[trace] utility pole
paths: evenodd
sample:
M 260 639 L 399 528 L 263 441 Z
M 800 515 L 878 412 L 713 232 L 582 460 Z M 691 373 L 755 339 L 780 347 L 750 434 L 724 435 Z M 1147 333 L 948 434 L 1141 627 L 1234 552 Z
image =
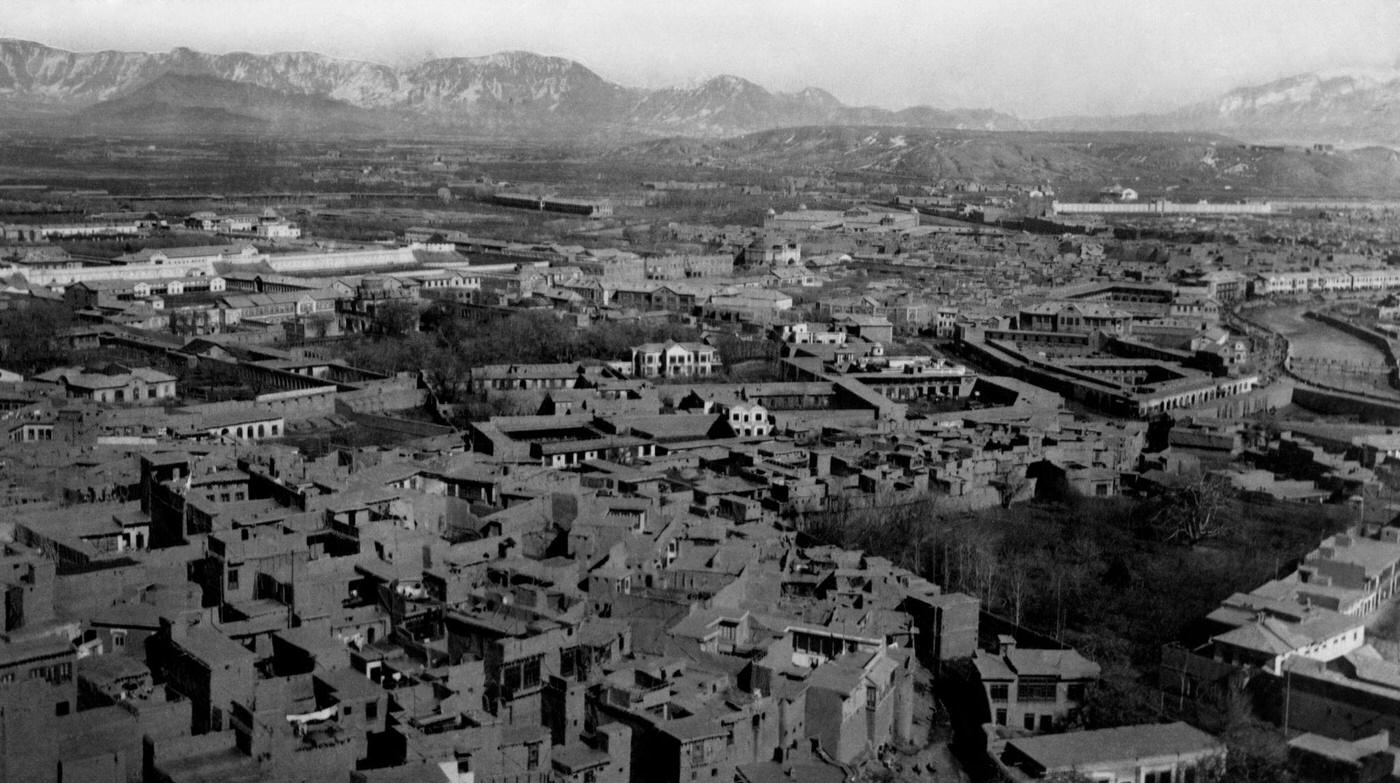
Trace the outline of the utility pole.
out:
M 1285 738 L 1288 738 L 1289 730 L 1291 699 L 1291 670 L 1285 669 L 1285 699 L 1283 721 L 1283 733 Z
M 294 604 L 295 564 L 296 559 L 295 552 L 293 552 L 290 561 L 290 568 L 287 601 L 287 627 L 290 628 L 294 627 Z

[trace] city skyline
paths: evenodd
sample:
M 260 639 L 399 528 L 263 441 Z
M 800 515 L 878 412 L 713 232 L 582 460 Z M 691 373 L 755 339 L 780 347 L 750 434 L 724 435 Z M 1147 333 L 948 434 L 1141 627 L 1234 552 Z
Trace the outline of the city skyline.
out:
M 779 92 L 818 86 L 848 104 L 898 109 L 922 104 L 946 108 L 990 108 L 1030 118 L 1070 115 L 1114 115 L 1163 111 L 1212 98 L 1231 89 L 1310 72 L 1363 71 L 1394 78 L 1400 57 L 1400 4 L 1386 0 L 1209 3 L 1191 0 L 1164 8 L 1081 1 L 1052 6 L 1009 0 L 974 7 L 897 0 L 883 5 L 881 17 L 857 16 L 836 2 L 739 4 L 710 0 L 662 9 L 625 0 L 578 2 L 418 2 L 390 9 L 368 1 L 272 3 L 265 0 L 236 0 L 224 3 L 175 3 L 168 0 L 65 0 L 55 3 L 16 3 L 0 26 L 0 35 L 76 51 L 161 51 L 182 46 L 209 52 L 312 51 L 339 58 L 405 65 L 441 57 L 471 57 L 518 49 L 575 60 L 609 80 L 630 87 L 676 87 L 724 74 L 737 75 Z M 617 30 L 631 31 L 621 42 Z

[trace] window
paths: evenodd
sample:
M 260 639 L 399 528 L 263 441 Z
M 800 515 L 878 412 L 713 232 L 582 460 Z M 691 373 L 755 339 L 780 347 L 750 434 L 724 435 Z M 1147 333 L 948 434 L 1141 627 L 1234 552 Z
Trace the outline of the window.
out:
M 539 761 L 539 743 L 532 743 L 527 746 L 527 757 L 526 766 L 527 770 L 534 770 L 538 767 Z
M 377 720 L 378 706 L 377 701 L 372 700 L 365 703 L 365 716 L 367 720 Z
M 239 586 L 239 574 L 237 568 L 232 568 L 228 570 L 227 577 L 227 588 L 230 590 L 237 590 Z
M 866 691 L 866 708 L 872 710 L 876 708 L 878 696 L 878 692 L 876 688 L 867 686 Z
M 1008 713 L 1007 708 L 997 708 L 995 716 L 995 721 L 996 725 L 1004 726 L 1007 725 Z
M 1040 731 L 1050 731 L 1053 727 L 1053 717 L 1049 714 L 1040 716 Z
M 70 706 L 68 701 L 64 700 L 56 703 L 55 708 L 55 716 L 65 716 L 69 714 Z
M 992 684 L 989 688 L 990 699 L 995 702 L 1007 702 L 1009 699 L 1009 686 L 1006 684 Z
M 1034 730 L 1036 725 L 1036 717 L 1034 713 L 1028 713 L 1023 716 L 1023 724 L 1025 729 L 1030 730 Z
M 1067 698 L 1072 701 L 1079 702 L 1084 700 L 1086 691 L 1086 687 L 1084 683 L 1071 683 L 1067 689 Z
M 124 648 L 126 637 L 126 631 L 113 631 L 111 635 L 113 648 Z
M 510 663 L 502 667 L 501 674 L 501 685 L 507 691 L 513 691 L 523 688 L 532 688 L 538 686 L 541 680 L 541 656 L 535 656 L 531 658 Z
M 1017 702 L 1054 702 L 1056 698 L 1057 685 L 1056 681 L 1031 681 L 1021 680 L 1017 686 Z
M 581 680 L 586 679 L 589 669 L 590 658 L 589 651 L 581 646 L 575 646 L 562 649 L 560 656 L 560 670 L 561 676 L 568 678 L 576 677 Z
M 703 766 L 709 764 L 713 759 L 717 748 L 707 740 L 696 741 L 688 745 L 690 766 Z
M 1173 771 L 1170 769 L 1158 770 L 1144 773 L 1143 783 L 1173 783 Z

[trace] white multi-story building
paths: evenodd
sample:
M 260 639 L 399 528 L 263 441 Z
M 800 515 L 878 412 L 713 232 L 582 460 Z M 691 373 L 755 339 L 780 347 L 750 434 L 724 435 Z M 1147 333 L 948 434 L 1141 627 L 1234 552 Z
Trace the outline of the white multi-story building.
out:
M 1317 276 L 1315 272 L 1309 271 L 1295 271 L 1291 272 L 1273 272 L 1260 274 L 1254 281 L 1254 292 L 1258 295 L 1268 296 L 1275 295 L 1303 294 L 1313 290 L 1317 287 Z
M 644 344 L 633 348 L 633 374 L 639 377 L 708 377 L 714 374 L 719 364 L 717 351 L 714 347 L 698 342 L 681 343 L 669 341 L 665 343 L 654 343 Z
M 1354 290 L 1361 291 L 1373 291 L 1400 288 L 1400 269 L 1384 268 L 1345 270 L 1320 268 L 1303 271 L 1265 272 L 1254 277 L 1252 291 L 1257 296 L 1303 294 L 1314 292 L 1330 292 Z
M 1350 273 L 1352 290 L 1382 290 L 1400 287 L 1400 269 L 1388 268 L 1370 269 L 1354 270 Z
M 724 414 L 729 425 L 736 435 L 743 437 L 766 437 L 772 431 L 772 424 L 767 409 L 757 402 L 736 402 L 717 406 L 717 410 Z

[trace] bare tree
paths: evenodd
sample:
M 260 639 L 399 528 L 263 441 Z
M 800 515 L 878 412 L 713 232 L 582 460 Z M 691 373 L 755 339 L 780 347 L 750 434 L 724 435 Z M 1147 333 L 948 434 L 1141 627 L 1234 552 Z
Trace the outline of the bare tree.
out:
M 1168 541 L 1175 541 L 1192 546 L 1217 535 L 1223 530 L 1226 519 L 1225 511 L 1233 494 L 1231 486 L 1223 477 L 1203 473 L 1195 481 L 1164 494 L 1164 503 L 1156 513 L 1154 520 L 1160 529 L 1164 530 Z
M 1081 538 L 1065 546 L 1058 546 L 1052 551 L 1042 551 L 1039 555 L 1041 566 L 1049 576 L 1055 604 L 1055 616 L 1054 627 L 1056 640 L 1062 639 L 1069 617 L 1070 607 L 1074 605 L 1089 576 L 1092 566 L 1100 557 L 1100 549 L 1091 539 Z
M 1065 573 L 1063 569 L 1054 566 L 1051 570 L 1051 575 L 1055 600 L 1054 638 L 1058 641 L 1062 638 L 1066 616 L 1064 600 L 1065 580 Z
M 998 490 L 1002 507 L 1009 508 L 1013 502 L 1023 499 L 1024 495 L 1031 485 L 1031 479 L 1027 476 L 1024 467 L 1011 467 L 1001 473 L 991 484 Z
M 378 334 L 394 337 L 402 337 L 419 329 L 419 314 L 417 308 L 412 302 L 405 300 L 391 300 L 382 304 L 374 311 L 371 324 L 371 330 Z
M 1022 625 L 1023 612 L 1030 580 L 1029 570 L 1031 565 L 1027 558 L 1017 557 L 1010 560 L 1007 564 L 1005 580 L 1005 594 L 1011 611 L 1013 622 L 1018 626 Z
M 455 402 L 465 397 L 470 390 L 470 385 L 472 365 L 457 352 L 447 351 L 436 351 L 432 354 L 435 361 L 423 368 L 423 377 L 439 396 L 442 401 Z
M 992 605 L 1001 570 L 994 544 L 986 538 L 979 536 L 976 540 L 970 541 L 968 554 L 976 594 L 986 607 Z

